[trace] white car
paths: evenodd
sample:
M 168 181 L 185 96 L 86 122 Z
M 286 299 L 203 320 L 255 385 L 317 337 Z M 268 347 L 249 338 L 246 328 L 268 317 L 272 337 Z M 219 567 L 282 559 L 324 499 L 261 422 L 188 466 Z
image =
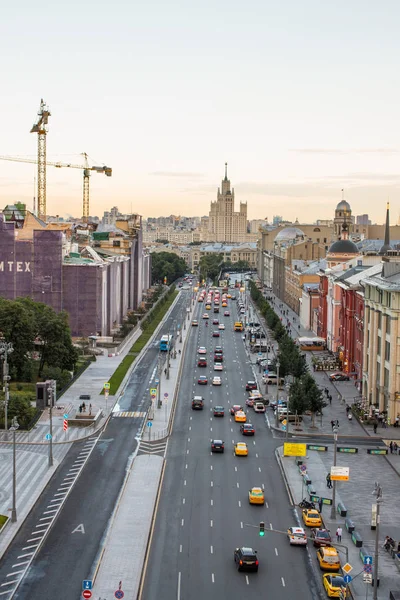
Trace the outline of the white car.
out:
M 204 313 L 202 317 L 204 319 L 209 319 L 209 317 L 208 313 Z
M 222 371 L 223 369 L 223 364 L 221 363 L 215 363 L 214 366 L 214 371 Z
M 219 323 L 218 329 L 221 330 L 225 330 L 225 326 L 222 322 L 220 325 Z
M 287 532 L 289 540 L 290 545 L 307 545 L 307 538 L 303 528 L 299 527 L 290 527 Z
M 253 408 L 256 413 L 264 413 L 266 412 L 266 408 L 264 404 L 260 402 L 256 402 L 253 404 Z
M 212 381 L 212 385 L 215 385 L 220 386 L 222 382 L 221 381 L 221 377 L 217 376 L 215 376 Z
M 199 347 L 198 352 L 198 354 L 203 355 L 207 354 L 207 349 L 204 347 Z

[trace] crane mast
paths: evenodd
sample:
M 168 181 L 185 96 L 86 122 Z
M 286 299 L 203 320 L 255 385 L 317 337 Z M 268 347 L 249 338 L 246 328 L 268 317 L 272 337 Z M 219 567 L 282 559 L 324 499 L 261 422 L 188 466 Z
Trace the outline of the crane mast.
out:
M 37 178 L 38 191 L 37 195 L 38 199 L 38 214 L 39 218 L 45 221 L 46 217 L 46 157 L 46 141 L 48 120 L 51 114 L 43 99 L 41 99 L 37 122 L 31 128 L 30 133 L 38 133 L 38 148 L 37 163 L 38 167 Z

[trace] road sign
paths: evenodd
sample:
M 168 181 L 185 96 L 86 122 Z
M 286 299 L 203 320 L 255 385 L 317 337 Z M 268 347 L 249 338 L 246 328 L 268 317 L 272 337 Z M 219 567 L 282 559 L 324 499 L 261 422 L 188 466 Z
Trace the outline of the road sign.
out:
M 147 422 L 147 427 L 152 427 L 152 422 L 150 421 Z
M 286 425 L 282 425 L 282 431 L 286 431 Z
M 69 420 L 65 419 L 63 421 L 63 430 L 66 431 L 68 430 L 68 421 Z
M 159 384 L 159 380 L 157 377 L 155 380 L 155 384 L 158 385 Z
M 348 563 L 347 563 L 342 567 L 342 571 L 343 571 L 347 574 L 348 574 L 352 571 L 353 567 Z
M 363 581 L 366 583 L 372 584 L 372 574 L 370 573 L 363 573 Z
M 157 396 L 155 395 L 157 394 L 152 394 L 151 397 L 152 400 L 155 400 Z
M 45 438 L 48 442 L 49 441 L 52 439 L 52 436 L 49 432 L 48 434 L 46 434 Z
M 121 590 L 116 590 L 114 594 L 115 598 L 119 600 L 120 599 L 124 598 L 124 592 Z
M 351 582 L 352 580 L 352 576 L 348 574 L 346 574 L 343 579 L 344 579 L 345 583 L 347 584 Z
M 307 466 L 305 465 L 300 465 L 300 468 L 301 472 L 305 472 L 307 470 Z
M 106 399 L 107 399 L 109 395 L 109 391 L 107 390 L 105 390 L 104 395 Z
M 109 382 L 105 382 L 103 386 L 104 391 L 105 390 L 109 390 L 110 388 L 110 384 Z
M 287 421 L 288 420 L 284 419 L 281 421 L 282 425 L 286 426 L 287 425 Z
M 364 564 L 364 573 L 367 574 L 371 574 L 372 572 L 372 565 L 368 564 Z
M 331 480 L 334 481 L 348 481 L 349 479 L 349 467 L 332 466 L 330 474 L 331 474 Z
M 64 419 L 68 419 L 69 415 L 66 413 L 64 413 L 63 417 Z
M 151 396 L 155 395 L 156 397 L 157 393 L 157 388 L 151 388 L 150 390 L 150 394 Z
M 167 398 L 168 398 L 169 394 L 168 393 L 164 393 L 164 397 Z
M 93 581 L 91 580 L 83 580 L 82 583 L 82 590 L 91 590 L 93 586 Z
M 306 456 L 306 444 L 294 443 L 284 443 L 284 456 Z M 286 419 L 282 422 L 286 425 Z M 305 464 L 304 467 L 306 467 Z
M 373 563 L 373 557 L 370 555 L 366 555 L 363 557 L 363 561 L 364 565 L 372 565 Z
M 88 599 L 90 599 L 92 596 L 92 592 L 89 590 L 83 590 L 82 594 L 83 598 Z

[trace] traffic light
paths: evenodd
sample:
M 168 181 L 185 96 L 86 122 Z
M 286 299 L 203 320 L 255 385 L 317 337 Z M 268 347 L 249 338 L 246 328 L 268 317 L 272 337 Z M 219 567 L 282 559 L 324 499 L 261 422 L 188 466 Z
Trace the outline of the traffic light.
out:
M 262 537 L 265 535 L 265 524 L 264 522 L 260 522 L 259 529 L 259 536 Z

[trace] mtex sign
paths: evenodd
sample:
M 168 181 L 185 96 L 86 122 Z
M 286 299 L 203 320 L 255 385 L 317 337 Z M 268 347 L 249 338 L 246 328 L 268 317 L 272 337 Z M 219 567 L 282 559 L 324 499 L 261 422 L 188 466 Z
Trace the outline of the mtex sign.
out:
M 348 481 L 349 479 L 349 467 L 345 467 L 333 466 L 332 465 L 330 475 L 331 473 L 331 480 L 342 481 Z
M 306 444 L 296 443 L 284 443 L 284 456 L 294 456 L 298 457 L 302 456 L 306 456 Z

